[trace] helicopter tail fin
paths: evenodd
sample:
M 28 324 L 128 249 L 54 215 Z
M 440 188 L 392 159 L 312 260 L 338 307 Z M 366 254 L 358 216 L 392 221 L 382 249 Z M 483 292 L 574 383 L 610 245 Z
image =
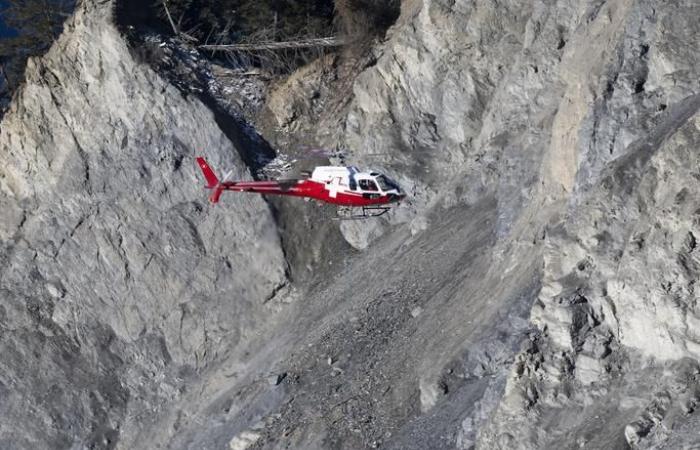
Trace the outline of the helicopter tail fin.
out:
M 207 182 L 206 188 L 209 189 L 217 188 L 219 185 L 219 180 L 204 158 L 202 157 L 197 157 L 196 159 L 199 166 Z M 220 191 L 218 188 L 217 190 L 220 196 Z M 216 202 L 212 200 L 214 203 Z M 217 199 L 218 201 L 218 194 Z

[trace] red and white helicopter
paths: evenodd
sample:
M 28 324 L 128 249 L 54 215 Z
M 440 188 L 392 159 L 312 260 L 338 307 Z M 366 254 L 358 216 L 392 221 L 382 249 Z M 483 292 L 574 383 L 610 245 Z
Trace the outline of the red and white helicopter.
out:
M 202 171 L 207 183 L 206 188 L 214 191 L 208 199 L 213 203 L 217 203 L 223 191 L 251 192 L 263 194 L 283 195 L 309 198 L 336 205 L 353 208 L 362 208 L 362 214 L 340 216 L 339 219 L 362 219 L 381 216 L 390 210 L 390 204 L 400 202 L 405 196 L 397 183 L 383 174 L 376 172 L 362 172 L 353 166 L 317 166 L 310 172 L 304 172 L 301 179 L 261 181 L 231 181 L 219 179 L 204 158 L 196 157 L 197 162 Z

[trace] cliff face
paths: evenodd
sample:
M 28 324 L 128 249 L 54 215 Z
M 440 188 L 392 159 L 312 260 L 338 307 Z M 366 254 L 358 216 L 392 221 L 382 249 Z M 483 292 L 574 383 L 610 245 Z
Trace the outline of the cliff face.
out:
M 682 431 L 671 440 L 672 428 L 690 429 L 697 396 L 697 316 L 695 285 L 698 273 L 696 197 L 699 93 L 699 59 L 693 53 L 699 30 L 696 18 L 700 11 L 694 2 L 675 2 L 663 6 L 649 2 L 501 2 L 497 7 L 488 2 L 404 2 L 402 16 L 391 32 L 376 65 L 359 76 L 347 125 L 346 140 L 361 161 L 362 155 L 384 152 L 387 166 L 403 176 L 402 182 L 416 190 L 414 205 L 392 219 L 429 233 L 432 227 L 422 216 L 428 208 L 467 207 L 490 195 L 496 199 L 495 232 L 502 243 L 493 248 L 507 256 L 492 264 L 511 269 L 534 263 L 528 256 L 540 251 L 542 288 L 533 305 L 531 320 L 536 329 L 518 356 L 498 411 L 478 433 L 481 448 L 558 448 L 585 444 L 600 448 L 626 445 L 670 447 L 696 439 Z M 367 229 L 351 230 L 345 234 L 361 243 L 367 239 Z M 463 433 L 475 428 L 473 413 L 463 421 Z M 531 245 L 530 255 L 517 254 L 513 249 Z M 473 443 L 467 439 L 460 443 L 466 449 Z
M 545 240 L 543 285 L 530 315 L 539 332 L 519 357 L 508 383 L 501 407 L 482 437 L 484 448 L 507 447 L 518 441 L 524 448 L 561 447 L 576 443 L 603 449 L 606 445 L 669 448 L 697 445 L 697 436 L 687 431 L 698 422 L 694 409 L 699 397 L 698 322 L 697 295 L 694 287 L 699 271 L 695 240 L 698 230 L 697 201 L 692 193 L 697 187 L 697 156 L 694 150 L 700 137 L 700 96 L 692 95 L 676 103 L 647 134 L 630 144 L 627 154 L 604 168 L 599 185 L 589 189 L 585 197 L 563 222 L 549 232 Z M 542 428 L 551 434 L 540 435 Z
M 191 164 L 194 153 L 204 151 L 218 167 L 232 167 L 236 176 L 247 175 L 233 146 L 216 125 L 211 112 L 195 98 L 187 98 L 144 65 L 134 61 L 113 22 L 110 2 L 84 1 L 67 24 L 65 32 L 44 57 L 29 60 L 26 82 L 3 120 L 0 141 L 3 165 L 0 169 L 1 302 L 2 402 L 2 448 L 63 448 L 85 446 L 134 448 L 135 430 L 145 428 L 165 403 L 175 401 L 213 365 L 231 355 L 243 352 L 251 330 L 263 328 L 263 302 L 285 282 L 286 265 L 269 209 L 260 198 L 241 196 L 216 209 L 209 209 Z
M 281 142 L 293 142 L 311 123 L 342 124 L 341 130 L 318 129 L 317 139 L 346 149 L 349 162 L 385 170 L 407 188 L 411 199 L 382 220 L 343 223 L 339 229 L 358 253 L 336 242 L 335 222 L 322 222 L 315 206 L 270 206 L 257 196 L 231 195 L 214 208 L 206 204 L 192 156 L 203 151 L 217 168 L 234 168 L 233 176 L 248 177 L 244 164 L 257 150 L 227 139 L 209 107 L 183 94 L 146 65 L 136 62 L 113 24 L 112 3 L 84 0 L 49 54 L 29 62 L 26 83 L 0 125 L 0 202 L 1 382 L 2 447 L 193 448 L 570 448 L 678 447 L 697 444 L 700 341 L 695 281 L 698 277 L 700 100 L 697 2 L 592 1 L 518 2 L 406 0 L 399 18 L 352 85 L 353 98 L 346 109 L 331 100 L 346 89 L 325 60 L 303 69 L 267 100 Z M 303 264 L 309 283 L 289 283 L 286 273 L 299 273 Z

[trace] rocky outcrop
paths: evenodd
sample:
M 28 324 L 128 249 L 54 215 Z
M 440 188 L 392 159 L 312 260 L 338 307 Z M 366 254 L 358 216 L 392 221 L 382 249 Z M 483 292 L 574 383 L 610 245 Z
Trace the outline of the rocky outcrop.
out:
M 675 412 L 698 387 L 694 376 L 676 376 L 675 370 L 697 371 L 698 364 L 694 281 L 697 277 L 695 246 L 697 205 L 691 193 L 697 183 L 695 148 L 699 140 L 700 84 L 686 74 L 699 72 L 697 59 L 675 59 L 689 47 L 699 28 L 684 19 L 698 11 L 693 3 L 678 4 L 667 10 L 657 10 L 648 5 L 636 3 L 627 6 L 619 23 L 619 42 L 614 48 L 613 58 L 603 61 L 605 83 L 594 83 L 592 100 L 578 130 L 577 165 L 565 220 L 548 230 L 545 239 L 543 286 L 530 317 L 542 334 L 521 355 L 510 378 L 501 408 L 491 423 L 496 432 L 484 431 L 481 442 L 484 448 L 536 448 L 578 444 L 599 448 L 605 441 L 644 447 L 665 448 L 670 429 L 685 421 L 694 422 L 687 409 L 682 420 Z M 638 381 L 645 376 L 657 376 L 655 385 Z M 604 4 L 598 14 L 615 14 Z M 611 398 L 621 402 L 611 409 Z M 678 436 L 679 443 L 694 438 Z M 636 397 L 642 404 L 628 401 Z
M 484 438 L 486 448 L 497 442 L 506 447 L 530 434 L 523 447 L 554 445 L 550 438 L 532 436 L 539 425 L 519 419 L 534 413 L 548 417 L 557 413 L 560 418 L 550 430 L 568 430 L 569 436 L 587 442 L 593 439 L 585 423 L 592 416 L 613 422 L 620 417 L 628 417 L 628 424 L 617 424 L 618 428 L 605 430 L 611 440 L 620 436 L 622 426 L 629 445 L 646 446 L 653 430 L 666 437 L 655 444 L 660 448 L 667 448 L 664 443 L 672 428 L 687 420 L 694 421 L 692 403 L 697 391 L 698 349 L 696 297 L 694 286 L 697 275 L 695 244 L 697 229 L 697 205 L 691 200 L 697 174 L 695 148 L 700 137 L 700 96 L 692 95 L 672 107 L 650 134 L 633 143 L 629 153 L 609 167 L 599 186 L 593 189 L 565 223 L 548 233 L 543 286 L 530 316 L 542 335 L 521 357 L 509 381 L 502 408 L 493 423 L 508 440 L 492 441 L 493 437 Z M 606 410 L 612 398 L 620 398 L 619 410 Z M 584 408 L 588 410 L 576 420 L 570 418 L 570 411 Z M 652 386 L 638 380 L 646 376 L 656 377 Z M 628 404 L 629 396 L 648 405 Z M 521 422 L 521 432 L 514 432 L 513 422 Z M 681 441 L 691 442 L 693 438 L 676 436 Z M 670 413 L 674 408 L 685 413 Z
M 199 175 L 191 167 L 193 155 L 203 153 L 218 167 L 232 167 L 236 176 L 248 175 L 235 149 L 217 126 L 210 111 L 195 98 L 184 96 L 145 65 L 134 61 L 113 22 L 111 2 L 84 0 L 48 54 L 29 60 L 25 83 L 1 124 L 0 143 L 3 165 L 0 169 L 1 304 L 2 392 L 2 448 L 135 447 L 139 430 L 145 430 L 166 404 L 175 402 L 216 363 L 245 349 L 249 334 L 268 313 L 262 303 L 285 282 L 286 265 L 270 210 L 261 198 L 240 196 L 216 208 L 208 208 Z
M 610 401 L 603 394 L 632 382 L 634 370 L 650 372 L 674 361 L 697 361 L 694 298 L 696 223 L 694 198 L 698 107 L 698 58 L 688 54 L 698 33 L 697 24 L 687 19 L 699 13 L 693 2 L 679 2 L 663 7 L 646 2 L 594 2 L 518 3 L 456 2 L 448 6 L 441 2 L 404 2 L 401 19 L 392 30 L 375 66 L 359 76 L 347 125 L 346 142 L 360 161 L 364 154 L 384 153 L 385 168 L 402 175 L 402 183 L 414 190 L 414 204 L 391 218 L 393 222 L 413 221 L 413 230 L 431 229 L 422 216 L 432 207 L 468 205 L 490 194 L 497 200 L 497 232 L 508 251 L 533 239 L 543 251 L 543 285 L 530 317 L 540 333 L 533 336 L 513 368 L 502 405 L 490 425 L 479 432 L 482 448 L 537 448 L 592 441 L 584 425 L 589 415 L 574 418 L 577 408 Z M 633 423 L 634 408 L 594 413 L 612 424 L 599 435 L 624 441 L 625 419 Z M 350 241 L 362 247 L 382 229 L 345 229 Z M 655 403 L 659 397 L 639 389 L 639 396 Z M 519 256 L 505 264 L 516 267 L 527 259 Z M 472 429 L 474 417 L 465 418 L 465 429 Z M 682 391 L 694 391 L 693 380 Z M 664 393 L 663 381 L 653 389 Z M 555 437 L 568 432 L 566 441 Z

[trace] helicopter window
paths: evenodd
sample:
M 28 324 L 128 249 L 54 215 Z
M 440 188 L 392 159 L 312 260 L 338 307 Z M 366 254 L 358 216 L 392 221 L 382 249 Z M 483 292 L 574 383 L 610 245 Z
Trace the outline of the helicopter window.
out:
M 361 189 L 365 191 L 378 191 L 378 189 L 375 183 L 371 180 L 362 179 L 364 180 L 359 180 L 359 184 L 360 188 Z
M 384 175 L 381 175 L 375 178 L 380 187 L 382 191 L 388 191 L 393 189 L 397 189 L 398 191 L 398 186 L 393 182 L 385 177 Z

